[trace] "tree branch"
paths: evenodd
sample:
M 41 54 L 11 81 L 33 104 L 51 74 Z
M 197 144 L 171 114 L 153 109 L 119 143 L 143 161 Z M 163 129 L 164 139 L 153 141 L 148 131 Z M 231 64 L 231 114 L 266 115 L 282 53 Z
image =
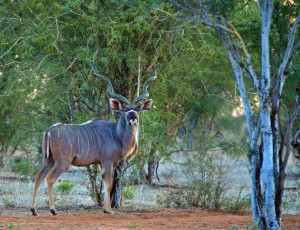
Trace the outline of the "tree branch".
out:
M 291 131 L 293 127 L 294 122 L 297 117 L 299 114 L 300 108 L 300 104 L 297 98 L 297 96 L 295 102 L 295 107 L 293 112 L 291 116 L 290 117 L 286 133 L 284 139 L 287 150 L 286 148 L 286 154 L 284 158 L 283 164 L 282 166 L 284 171 L 282 172 L 285 172 L 286 164 L 287 166 L 288 159 L 290 155 L 290 141 Z
M 298 41 L 295 46 L 293 46 L 294 44 L 295 36 L 297 27 L 300 22 L 300 14 L 299 14 L 294 23 L 290 32 L 288 36 L 287 48 L 284 55 L 282 62 L 279 67 L 277 75 L 278 83 L 277 81 L 280 91 L 279 93 L 281 93 L 286 77 L 286 69 L 290 62 L 291 62 L 292 56 L 296 50 L 296 49 L 300 47 L 300 38 Z
M 181 28 L 192 22 L 197 23 L 213 28 L 217 31 L 223 31 L 223 37 L 226 36 L 227 38 L 227 50 L 231 50 L 234 58 L 243 70 L 250 78 L 254 85 L 257 90 L 259 86 L 258 79 L 251 62 L 251 54 L 248 52 L 244 42 L 241 36 L 232 24 L 220 15 L 214 15 L 215 22 L 210 18 L 204 7 L 200 2 L 199 6 L 202 12 L 200 12 L 194 8 L 187 4 L 180 4 L 176 2 L 171 1 L 174 5 L 181 9 L 185 10 L 192 14 L 191 18 L 184 15 L 184 19 L 182 19 L 182 24 L 176 28 Z M 246 63 L 245 65 L 243 59 L 239 53 L 240 47 L 242 50 L 246 57 Z M 238 45 L 233 38 L 230 34 L 234 35 L 238 42 Z
M 2 57 L 5 57 L 12 49 L 16 44 L 17 46 L 17 44 L 20 40 L 24 38 L 25 37 L 19 37 L 12 45 L 4 54 L 0 56 L 0 60 L 4 58 Z

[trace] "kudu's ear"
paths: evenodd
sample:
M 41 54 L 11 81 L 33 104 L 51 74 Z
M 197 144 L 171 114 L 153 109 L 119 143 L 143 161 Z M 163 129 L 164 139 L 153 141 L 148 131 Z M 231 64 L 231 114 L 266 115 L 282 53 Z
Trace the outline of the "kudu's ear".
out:
M 122 109 L 122 105 L 121 105 L 120 101 L 119 101 L 115 99 L 110 99 L 110 104 L 111 108 L 115 111 L 120 111 Z
M 146 111 L 151 109 L 153 101 L 154 100 L 150 99 L 146 101 L 145 101 L 143 105 L 141 107 L 140 111 Z

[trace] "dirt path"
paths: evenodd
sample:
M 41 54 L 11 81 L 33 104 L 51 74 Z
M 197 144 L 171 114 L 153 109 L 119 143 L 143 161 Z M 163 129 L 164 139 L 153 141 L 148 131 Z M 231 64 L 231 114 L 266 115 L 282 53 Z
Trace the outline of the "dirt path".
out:
M 30 215 L 29 211 L 19 208 L 18 209 L 8 210 L 0 217 L 0 229 L 18 229 L 22 230 L 41 229 L 45 229 L 49 230 L 56 229 L 76 229 L 80 230 L 87 229 L 91 230 L 118 229 L 166 229 L 170 230 L 177 229 L 228 229 L 236 225 L 241 229 L 245 229 L 246 226 L 252 224 L 251 215 L 235 215 L 227 213 L 222 213 L 194 210 L 172 209 L 140 210 L 132 208 L 122 208 L 113 215 L 103 214 L 102 211 L 94 208 L 88 210 L 81 208 L 74 210 L 61 210 L 57 216 L 53 216 L 46 210 L 39 210 L 41 216 L 35 217 Z M 292 230 L 300 229 L 300 216 L 284 216 L 282 229 L 287 229 Z

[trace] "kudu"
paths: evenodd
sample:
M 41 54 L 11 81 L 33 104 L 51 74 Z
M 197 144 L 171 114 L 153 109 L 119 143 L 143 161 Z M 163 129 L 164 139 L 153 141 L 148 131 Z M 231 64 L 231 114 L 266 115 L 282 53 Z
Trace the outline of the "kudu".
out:
M 122 159 L 129 160 L 133 158 L 137 151 L 138 143 L 139 126 L 138 117 L 139 112 L 149 110 L 152 105 L 152 99 L 147 100 L 139 106 L 138 103 L 148 97 L 147 85 L 152 81 L 156 79 L 156 70 L 153 71 L 153 76 L 146 80 L 143 86 L 142 94 L 136 98 L 130 103 L 126 98 L 121 95 L 114 93 L 112 85 L 108 78 L 98 73 L 94 65 L 94 75 L 105 81 L 107 85 L 107 90 L 110 97 L 110 105 L 113 110 L 121 113 L 122 115 L 116 123 L 104 120 L 89 121 L 79 125 L 58 123 L 49 128 L 44 134 L 43 139 L 43 154 L 45 162 L 42 168 L 38 173 L 35 180 L 35 185 L 31 210 L 33 215 L 37 215 L 36 206 L 36 198 L 39 186 L 46 176 L 48 191 L 50 211 L 55 216 L 57 213 L 55 209 L 53 185 L 59 177 L 70 165 L 79 166 L 88 166 L 92 164 L 100 164 L 102 168 L 102 174 L 104 193 L 104 200 L 103 209 L 104 213 L 113 213 L 110 201 L 110 194 L 112 187 L 113 167 L 117 166 Z

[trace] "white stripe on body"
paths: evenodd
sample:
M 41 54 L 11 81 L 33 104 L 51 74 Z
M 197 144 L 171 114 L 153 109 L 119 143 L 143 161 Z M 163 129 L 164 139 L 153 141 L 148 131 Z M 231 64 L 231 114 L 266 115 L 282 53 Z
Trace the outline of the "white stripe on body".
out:
M 81 134 L 82 129 L 80 128 L 76 125 L 74 127 L 76 128 L 77 132 L 78 142 L 77 140 L 78 146 L 78 157 L 79 157 L 81 158 L 83 154 L 82 148 L 83 146 L 83 140 Z M 79 136 L 81 141 L 79 144 Z
M 93 122 L 94 121 L 90 120 L 85 122 L 81 124 L 78 125 L 85 125 Z
M 86 157 L 85 155 L 84 159 L 88 157 L 87 156 L 89 151 L 89 139 L 84 128 L 83 129 L 83 130 L 87 138 L 88 144 L 88 151 L 86 153 Z
M 64 126 L 62 126 L 62 127 L 66 134 L 69 142 L 71 146 L 71 154 L 73 151 L 73 145 L 70 138 L 68 133 Z
M 80 130 L 79 130 L 77 126 L 74 126 L 76 130 L 77 138 L 77 145 L 78 151 L 77 149 L 78 153 L 77 151 L 78 156 L 82 155 L 80 153 L 80 149 L 79 146 L 80 148 L 79 141 L 79 135 L 80 135 L 81 141 L 82 143 L 82 138 L 80 134 Z
M 47 158 L 49 158 L 50 154 L 50 141 L 51 133 L 50 132 L 46 132 L 45 136 L 46 135 L 45 139 L 46 137 L 47 139 L 47 147 L 46 145 Z
M 102 145 L 101 140 L 95 128 L 96 127 L 92 127 L 95 133 L 98 138 L 98 140 L 96 140 L 96 144 L 99 143 L 99 149 L 101 150 Z
M 93 146 L 94 140 L 93 135 L 92 135 L 90 130 L 87 126 L 86 129 L 87 132 L 89 137 L 90 137 L 89 142 L 90 140 L 89 144 L 92 145 L 88 147 L 92 147 L 90 149 L 92 152 L 93 148 L 94 144 Z M 89 155 L 89 152 L 88 153 Z
M 64 123 L 59 122 L 57 123 L 56 123 L 50 127 L 54 127 L 62 124 Z

